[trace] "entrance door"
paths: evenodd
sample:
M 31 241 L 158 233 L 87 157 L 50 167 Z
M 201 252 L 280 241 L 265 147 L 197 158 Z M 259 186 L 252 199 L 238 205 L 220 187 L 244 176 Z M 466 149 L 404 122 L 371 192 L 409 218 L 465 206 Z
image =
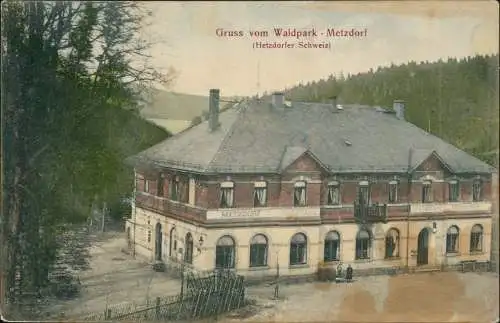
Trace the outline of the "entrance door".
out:
M 159 223 L 156 224 L 155 241 L 155 260 L 156 260 L 160 261 L 162 258 L 162 233 L 161 224 Z
M 428 264 L 428 256 L 429 234 L 428 229 L 424 228 L 426 229 L 421 230 L 418 236 L 418 240 L 417 259 L 417 265 L 424 265 Z

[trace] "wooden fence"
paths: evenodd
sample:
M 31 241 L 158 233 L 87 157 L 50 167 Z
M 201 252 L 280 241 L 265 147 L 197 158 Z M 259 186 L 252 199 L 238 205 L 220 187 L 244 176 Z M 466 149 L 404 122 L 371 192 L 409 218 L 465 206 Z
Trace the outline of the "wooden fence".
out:
M 246 305 L 245 298 L 245 289 L 243 277 L 230 272 L 214 272 L 201 275 L 188 272 L 186 281 L 187 285 L 187 291 L 183 294 L 166 297 L 157 297 L 152 303 L 140 305 L 130 304 L 122 304 L 108 307 L 101 313 L 94 313 L 83 317 L 83 321 L 117 321 L 122 320 L 131 321 L 146 321 L 159 320 L 164 321 L 187 320 L 192 320 L 219 315 Z

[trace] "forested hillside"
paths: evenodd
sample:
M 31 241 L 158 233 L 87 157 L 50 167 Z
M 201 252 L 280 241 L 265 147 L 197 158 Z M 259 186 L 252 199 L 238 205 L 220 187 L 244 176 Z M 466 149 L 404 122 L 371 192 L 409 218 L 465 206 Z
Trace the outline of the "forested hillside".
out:
M 285 91 L 287 100 L 319 102 L 336 95 L 339 102 L 364 104 L 378 106 L 391 107 L 394 99 L 404 99 L 407 105 L 406 112 L 407 120 L 485 161 L 492 165 L 496 165 L 498 146 L 498 126 L 499 122 L 498 101 L 498 54 L 491 56 L 478 56 L 461 59 L 451 58 L 446 61 L 411 63 L 402 65 L 386 67 L 360 74 L 343 76 L 330 76 L 326 79 L 306 84 L 301 84 Z

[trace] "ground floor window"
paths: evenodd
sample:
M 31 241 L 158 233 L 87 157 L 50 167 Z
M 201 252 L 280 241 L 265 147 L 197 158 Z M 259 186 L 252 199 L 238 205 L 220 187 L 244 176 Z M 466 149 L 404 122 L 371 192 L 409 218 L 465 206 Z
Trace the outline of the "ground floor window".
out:
M 446 237 L 446 252 L 449 253 L 457 253 L 458 251 L 458 245 L 459 231 L 457 227 L 453 226 L 448 229 Z
M 475 252 L 482 251 L 483 230 L 482 226 L 478 224 L 477 224 L 472 227 L 470 239 L 470 250 L 471 252 Z
M 369 259 L 370 257 L 370 253 L 371 241 L 370 234 L 369 232 L 365 230 L 360 230 L 356 238 L 356 259 Z
M 226 235 L 222 237 L 217 241 L 216 250 L 216 268 L 220 269 L 227 268 L 235 268 L 235 245 L 234 241 L 232 237 Z
M 267 265 L 267 251 L 268 247 L 267 238 L 261 234 L 257 234 L 252 238 L 250 246 L 250 267 L 254 267 L 265 266 Z
M 335 231 L 331 231 L 326 235 L 324 245 L 324 260 L 325 262 L 329 262 L 334 261 L 339 259 L 340 249 L 340 235 Z
M 385 258 L 388 258 L 399 257 L 399 231 L 393 228 L 389 230 L 385 238 Z
M 193 260 L 193 238 L 191 234 L 189 233 L 186 234 L 185 243 L 185 248 L 184 261 L 189 264 L 192 264 Z
M 307 239 L 305 235 L 301 233 L 297 233 L 292 237 L 290 245 L 290 265 L 294 265 L 305 264 L 307 263 Z

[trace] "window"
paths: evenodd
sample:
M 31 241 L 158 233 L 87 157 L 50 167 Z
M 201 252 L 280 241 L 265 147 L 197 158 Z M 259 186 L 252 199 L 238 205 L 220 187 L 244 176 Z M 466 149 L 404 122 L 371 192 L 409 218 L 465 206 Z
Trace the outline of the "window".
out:
M 223 208 L 229 208 L 233 207 L 234 195 L 234 183 L 232 182 L 222 182 L 220 186 L 220 207 Z
M 324 261 L 327 262 L 338 260 L 339 260 L 340 250 L 340 235 L 335 231 L 329 231 L 325 238 L 324 247 Z
M 306 184 L 304 181 L 300 181 L 295 183 L 294 188 L 294 206 L 298 207 L 305 206 L 306 204 Z
M 233 238 L 227 235 L 222 237 L 217 241 L 216 248 L 216 269 L 231 268 L 235 268 L 235 244 Z
M 369 184 L 367 181 L 363 181 L 359 183 L 358 190 L 358 200 L 360 204 L 369 204 L 370 200 L 370 189 Z
M 151 230 L 148 230 L 147 235 L 147 240 L 149 244 L 151 241 L 151 237 L 152 235 Z
M 254 207 L 262 207 L 266 206 L 267 202 L 267 183 L 265 182 L 258 182 L 254 183 Z
M 191 234 L 192 233 L 187 233 L 185 239 L 185 247 L 184 262 L 189 263 L 187 264 L 192 264 L 193 260 L 193 238 Z
M 250 267 L 259 267 L 267 265 L 267 250 L 268 246 L 267 239 L 264 235 L 260 234 L 256 234 L 252 239 L 250 245 Z
M 144 192 L 149 193 L 150 190 L 149 185 L 149 181 L 150 180 L 146 179 L 144 181 Z
M 177 249 L 177 236 L 175 226 L 170 230 L 170 234 L 169 235 L 170 241 L 169 256 L 171 257 L 175 256 L 175 252 Z
M 157 182 L 157 195 L 161 197 L 165 196 L 164 195 L 164 175 L 162 174 L 161 173 Z
M 473 201 L 481 201 L 482 199 L 482 184 L 481 180 L 477 179 L 473 181 Z
M 397 203 L 398 199 L 398 182 L 396 181 L 390 181 L 389 184 L 389 203 Z
M 458 201 L 459 193 L 459 186 L 458 181 L 454 180 L 452 181 L 450 181 L 448 187 L 449 185 L 449 200 L 450 202 L 454 202 Z
M 305 235 L 301 233 L 296 233 L 292 238 L 290 244 L 290 265 L 298 265 L 307 263 L 307 239 Z
M 456 253 L 458 252 L 458 248 L 459 230 L 456 226 L 452 226 L 448 229 L 446 237 L 446 252 L 449 253 Z
M 340 203 L 340 187 L 338 182 L 332 182 L 328 184 L 328 189 L 327 204 L 330 205 L 339 205 Z
M 428 203 L 432 202 L 432 185 L 430 181 L 424 181 L 422 187 L 422 203 Z
M 370 257 L 370 250 L 371 244 L 370 233 L 366 230 L 362 230 L 360 231 L 359 231 L 356 237 L 356 254 L 355 256 L 357 260 L 362 259 L 369 259 Z
M 470 242 L 470 252 L 478 252 L 482 251 L 483 230 L 482 226 L 478 224 L 477 224 L 472 227 L 471 231 Z
M 388 232 L 385 238 L 385 258 L 388 258 L 399 257 L 399 231 L 393 228 L 388 231 Z
M 179 178 L 176 176 L 174 176 L 170 181 L 170 186 L 169 184 L 170 192 L 170 199 L 174 201 L 178 201 L 179 199 Z
M 141 192 L 145 192 L 145 179 L 142 175 L 138 174 L 136 176 L 136 191 Z

